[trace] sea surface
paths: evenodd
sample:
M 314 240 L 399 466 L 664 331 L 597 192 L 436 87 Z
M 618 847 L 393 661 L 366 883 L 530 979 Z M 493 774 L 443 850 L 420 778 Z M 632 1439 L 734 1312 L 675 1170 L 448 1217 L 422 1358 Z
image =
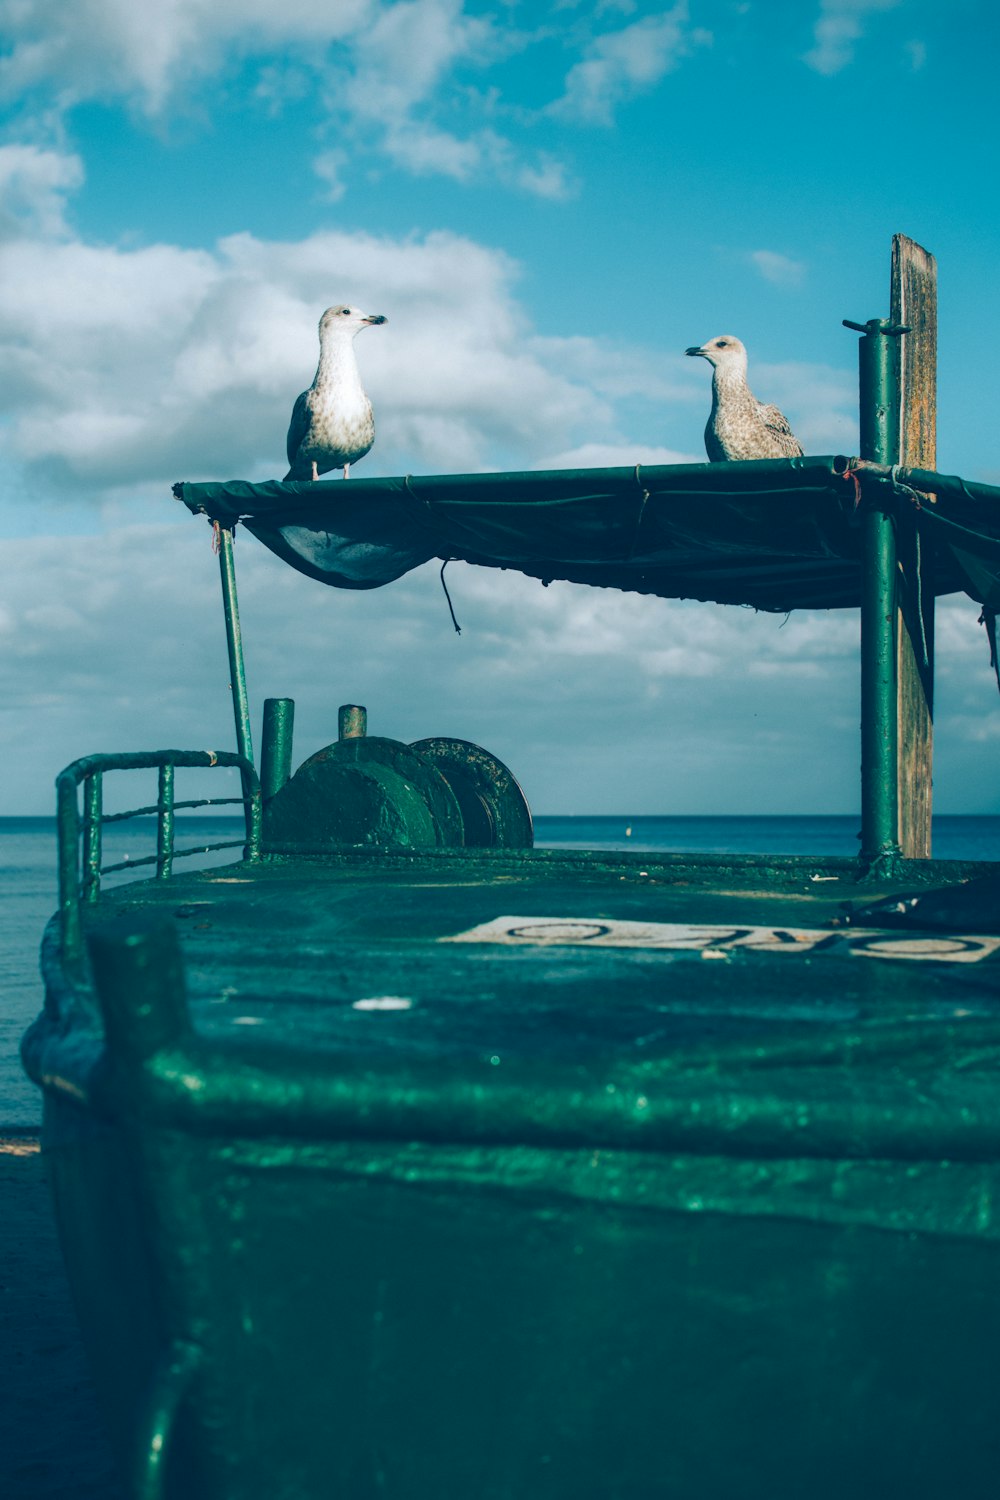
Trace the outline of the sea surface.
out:
M 57 906 L 55 819 L 47 818 L 0 818 L 0 1128 L 33 1126 L 41 1120 L 40 1097 L 21 1069 L 18 1050 L 23 1031 L 42 1007 L 43 994 L 38 968 L 38 950 L 44 927 Z M 853 855 L 857 853 L 857 816 L 808 817 L 588 816 L 569 817 L 535 816 L 536 843 L 539 847 L 730 854 Z M 934 819 L 934 856 L 949 859 L 1000 860 L 1000 816 L 941 816 Z M 105 835 L 104 862 L 132 861 L 154 852 L 155 832 L 152 819 L 138 819 L 110 826 Z M 194 847 L 240 836 L 241 822 L 228 817 L 177 818 L 178 846 Z M 182 861 L 174 869 L 195 868 L 231 861 L 239 852 L 231 849 Z M 143 868 L 110 879 L 137 878 L 149 872 Z

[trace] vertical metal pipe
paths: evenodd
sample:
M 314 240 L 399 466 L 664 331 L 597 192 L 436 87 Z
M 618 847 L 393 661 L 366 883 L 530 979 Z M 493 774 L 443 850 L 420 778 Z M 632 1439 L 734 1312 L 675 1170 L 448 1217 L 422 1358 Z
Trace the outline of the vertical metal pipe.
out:
M 340 705 L 338 716 L 339 740 L 366 737 L 367 731 L 367 711 L 364 706 L 351 704 Z
M 83 899 L 90 904 L 96 903 L 99 898 L 102 848 L 103 775 L 100 770 L 92 773 L 84 780 L 83 863 Z
M 259 786 L 252 772 L 243 769 L 241 773 L 246 839 L 243 852 L 244 861 L 259 862 L 262 827 L 262 798 Z
M 69 970 L 76 971 L 80 967 L 83 952 L 79 881 L 79 814 L 77 785 L 73 776 L 63 775 L 57 781 L 57 819 L 60 931 L 64 963 Z
M 232 530 L 219 525 L 218 529 L 220 570 L 235 719 L 237 752 L 253 763 L 251 731 L 234 567 Z
M 175 816 L 174 809 L 174 766 L 168 763 L 159 767 L 158 790 L 157 861 L 156 866 L 157 878 L 166 879 L 171 875 L 174 845 Z
M 275 795 L 290 779 L 291 773 L 294 718 L 294 700 L 287 698 L 269 698 L 264 701 L 261 749 L 260 779 L 262 796 L 265 802 Z
M 862 518 L 861 669 L 861 861 L 875 875 L 891 875 L 901 850 L 898 843 L 896 621 L 896 540 L 892 515 L 880 503 L 866 502 Z M 859 342 L 860 457 L 885 464 L 899 462 L 899 328 L 884 319 L 872 319 L 863 328 L 864 335 Z
M 104 1019 L 107 1042 L 112 1052 L 134 1066 L 155 1056 L 158 1051 L 185 1043 L 191 1032 L 180 944 L 175 926 L 162 913 L 118 917 L 87 936 L 99 1005 Z

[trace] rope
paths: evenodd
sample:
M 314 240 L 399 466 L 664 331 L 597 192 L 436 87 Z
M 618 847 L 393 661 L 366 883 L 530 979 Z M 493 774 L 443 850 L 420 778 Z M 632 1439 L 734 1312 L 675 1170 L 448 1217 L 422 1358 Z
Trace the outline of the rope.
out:
M 926 497 L 910 486 L 902 481 L 899 477 L 901 470 L 904 466 L 897 464 L 890 467 L 890 480 L 894 493 L 905 496 L 910 499 L 918 510 L 923 509 L 923 502 Z
M 212 539 L 212 550 L 214 555 L 219 555 L 222 549 L 221 534 L 224 529 L 229 530 L 233 544 L 235 544 L 235 534 L 240 518 L 236 518 L 226 527 L 217 519 L 210 522 L 213 534 Z
M 451 559 L 445 559 L 441 566 L 440 575 L 440 580 L 450 612 L 452 623 L 457 634 L 461 635 L 462 631 L 456 617 L 452 602 L 445 579 L 445 570 L 448 564 Z
M 926 633 L 923 602 L 921 536 L 919 526 L 915 531 L 916 551 L 916 603 L 920 632 L 922 656 L 922 664 L 925 669 L 929 668 L 929 653 Z
M 997 676 L 998 688 L 1000 688 L 1000 658 L 997 651 L 997 611 L 984 604 L 978 623 L 985 626 L 990 649 L 990 665 L 994 670 Z
M 855 495 L 854 502 L 854 507 L 855 511 L 859 508 L 862 498 L 862 487 L 858 471 L 852 468 L 849 461 L 848 466 L 845 470 L 842 476 L 845 481 L 853 482 Z
M 422 506 L 427 516 L 433 516 L 433 509 L 429 495 L 419 496 L 412 487 L 410 474 L 405 474 L 403 482 L 404 490 L 417 504 Z M 445 570 L 448 564 L 453 559 L 447 558 L 443 561 L 440 571 L 440 581 L 447 602 L 452 623 L 457 634 L 461 635 L 462 631 L 457 619 L 445 578 Z

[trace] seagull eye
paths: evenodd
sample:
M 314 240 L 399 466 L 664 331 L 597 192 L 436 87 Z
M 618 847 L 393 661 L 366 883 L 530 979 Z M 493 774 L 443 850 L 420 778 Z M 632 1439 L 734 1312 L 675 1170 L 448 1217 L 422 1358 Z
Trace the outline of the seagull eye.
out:
M 724 339 L 719 339 L 721 340 L 717 340 L 716 347 L 722 348 L 728 346 L 728 341 Z
M 348 308 L 341 308 L 341 315 L 344 316 L 350 315 L 351 310 Z

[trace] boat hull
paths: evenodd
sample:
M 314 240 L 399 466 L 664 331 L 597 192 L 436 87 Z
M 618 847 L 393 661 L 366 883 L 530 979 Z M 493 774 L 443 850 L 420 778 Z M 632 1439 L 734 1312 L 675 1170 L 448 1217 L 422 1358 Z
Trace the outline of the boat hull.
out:
M 423 1500 L 454 1494 L 493 1500 L 638 1500 L 639 1495 L 841 1498 L 845 1493 L 987 1496 L 996 1478 L 1000 1246 L 941 1229 L 882 1227 L 850 1212 L 826 1219 L 816 1210 L 839 1176 L 847 1199 L 857 1164 L 662 1157 L 623 1152 L 442 1148 L 409 1141 L 381 1146 L 207 1138 L 179 1131 L 147 1132 L 140 1142 L 80 1120 L 73 1106 L 55 1100 L 46 1106 L 46 1139 L 69 1270 L 123 1471 L 144 1473 L 153 1391 L 179 1326 L 198 1347 L 198 1366 L 179 1393 L 164 1462 L 164 1495 L 245 1500 L 322 1495 Z M 866 1187 L 899 1204 L 935 1194 L 941 1170 L 868 1164 Z M 995 1186 L 995 1169 L 977 1169 L 979 1191 Z M 799 1217 L 782 1205 L 797 1193 Z

